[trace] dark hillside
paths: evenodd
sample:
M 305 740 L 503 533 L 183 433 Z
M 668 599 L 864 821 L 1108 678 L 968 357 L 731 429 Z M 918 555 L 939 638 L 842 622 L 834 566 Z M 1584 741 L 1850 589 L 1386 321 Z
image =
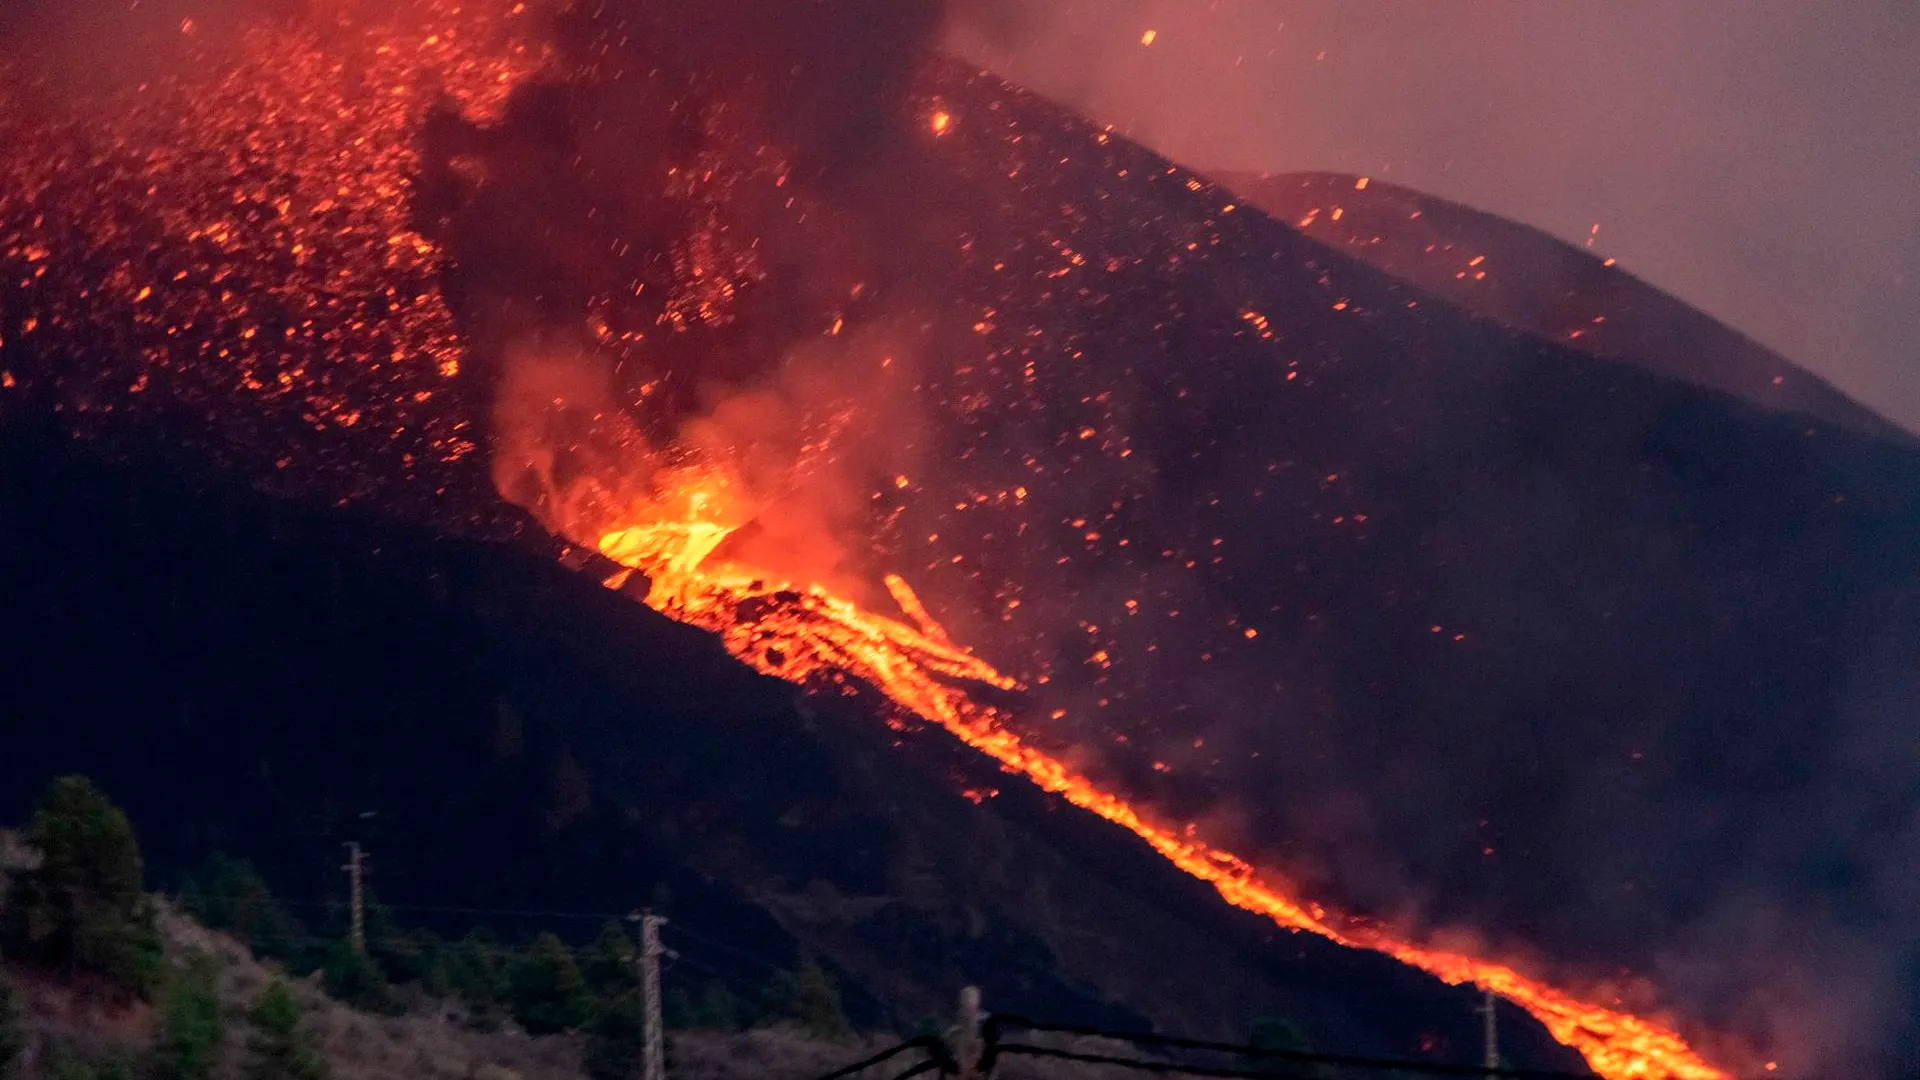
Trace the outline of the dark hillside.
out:
M 1471 994 L 1440 987 L 1387 961 L 1272 932 L 1087 817 L 1005 780 L 937 732 L 887 729 L 860 702 L 798 704 L 787 688 L 741 670 L 710 641 L 533 554 L 294 508 L 153 465 L 106 466 L 81 449 L 12 429 L 0 446 L 0 651 L 10 658 L 0 818 L 17 821 L 48 774 L 83 769 L 126 805 L 162 882 L 219 848 L 256 859 L 301 917 L 320 922 L 340 893 L 340 842 L 358 837 L 373 850 L 377 893 L 408 916 L 455 934 L 480 921 L 513 933 L 553 924 L 587 937 L 597 925 L 503 912 L 616 912 L 664 901 L 694 989 L 717 974 L 747 994 L 810 948 L 840 973 L 857 1020 L 905 1026 L 946 1011 L 959 984 L 978 981 L 999 1008 L 1069 1020 L 1235 1036 L 1255 1014 L 1296 1015 L 1319 1046 L 1454 1058 L 1472 1043 Z M 1565 1052 L 1514 1022 L 1514 1054 L 1566 1065 Z M 979 807 L 962 791 L 1007 788 Z

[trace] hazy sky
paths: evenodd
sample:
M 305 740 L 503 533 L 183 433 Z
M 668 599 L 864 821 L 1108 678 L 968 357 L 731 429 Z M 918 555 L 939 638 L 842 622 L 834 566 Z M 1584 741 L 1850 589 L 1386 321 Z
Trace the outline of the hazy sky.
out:
M 1598 251 L 1804 364 L 1908 428 L 1920 430 L 1920 0 L 1603 0 L 1003 0 L 993 37 L 963 29 L 953 45 L 1010 76 L 1067 101 L 1196 168 L 1324 169 L 1370 173 L 1584 240 L 1599 223 Z

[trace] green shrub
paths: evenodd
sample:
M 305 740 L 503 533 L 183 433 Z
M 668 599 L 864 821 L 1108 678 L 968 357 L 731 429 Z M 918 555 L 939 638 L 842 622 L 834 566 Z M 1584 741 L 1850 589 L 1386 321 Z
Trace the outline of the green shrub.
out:
M 186 965 L 169 980 L 164 988 L 154 1038 L 154 1073 L 163 1080 L 206 1080 L 218 1063 L 224 1038 L 224 1024 L 218 992 L 218 961 L 209 954 L 195 950 L 187 958 Z
M 372 958 L 356 951 L 347 940 L 337 940 L 329 944 L 321 970 L 323 985 L 327 994 L 336 1000 L 361 1011 L 377 1013 L 392 1013 L 394 1006 L 391 991 L 384 972 Z
M 430 976 L 430 982 L 443 985 L 469 1008 L 470 1026 L 483 1031 L 497 1030 L 504 1018 L 503 1002 L 506 996 L 506 959 L 496 940 L 486 930 L 475 930 L 455 945 L 441 952 L 438 959 L 438 974 Z
M 249 1015 L 251 1030 L 246 1068 L 247 1080 L 323 1080 L 326 1074 L 325 1063 L 304 1026 L 300 1005 L 284 982 L 276 980 L 263 992 Z
M 590 1080 L 629 1080 L 641 1074 L 645 1037 L 645 1004 L 640 993 L 633 991 L 601 1004 L 588 1027 L 585 1064 Z
M 553 1034 L 580 1026 L 587 1018 L 589 999 L 584 981 L 569 949 L 558 937 L 549 932 L 536 937 L 524 955 L 513 963 L 508 976 L 508 998 L 513 1017 L 531 1035 Z

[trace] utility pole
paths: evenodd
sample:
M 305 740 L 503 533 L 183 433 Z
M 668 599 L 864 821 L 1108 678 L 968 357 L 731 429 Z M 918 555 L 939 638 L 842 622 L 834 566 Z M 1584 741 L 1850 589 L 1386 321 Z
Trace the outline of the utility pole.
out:
M 979 1065 L 983 1050 L 981 1030 L 982 998 L 980 989 L 974 985 L 961 989 L 959 1000 L 958 1028 L 954 1042 L 954 1051 L 958 1061 L 960 1080 L 980 1080 Z
M 661 993 L 660 960 L 663 953 L 658 930 L 668 921 L 648 910 L 641 913 L 642 946 L 639 956 L 642 972 L 644 1003 L 645 1010 L 643 1080 L 666 1080 Z
M 1484 991 L 1484 1002 L 1476 1011 L 1480 1012 L 1483 1018 L 1484 1054 L 1484 1068 L 1490 1077 L 1500 1069 L 1497 1027 L 1497 998 L 1491 989 Z
M 362 849 L 356 841 L 345 844 L 349 852 L 349 862 L 342 868 L 349 874 L 351 894 L 351 917 L 350 940 L 353 951 L 361 956 L 366 953 L 363 877 L 364 859 Z

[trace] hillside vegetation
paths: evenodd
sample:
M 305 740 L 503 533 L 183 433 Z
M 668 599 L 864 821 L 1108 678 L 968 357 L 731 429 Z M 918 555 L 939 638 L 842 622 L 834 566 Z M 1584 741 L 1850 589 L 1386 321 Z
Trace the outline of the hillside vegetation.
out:
M 430 933 L 373 935 L 367 955 L 354 954 L 342 939 L 307 936 L 244 861 L 219 856 L 171 897 L 148 893 L 137 842 L 127 817 L 83 777 L 54 780 L 24 833 L 0 832 L 0 1080 L 622 1080 L 639 1074 L 639 989 L 624 982 L 631 969 L 631 943 L 616 924 L 582 949 L 545 932 L 519 948 L 504 947 L 484 932 L 438 950 Z M 762 1002 L 670 1002 L 670 1074 L 681 1080 L 798 1080 L 826 1074 L 898 1041 L 900 1033 L 854 1033 L 848 1026 L 829 975 L 812 965 L 785 975 Z M 1096 1080 L 1109 1070 L 1070 1063 L 1022 1061 L 998 1073 L 1015 1080 Z M 413 978 L 391 982 L 380 956 L 411 956 Z M 893 1075 L 903 1066 L 893 1061 L 855 1075 L 857 1080 Z M 1102 1050 L 1099 1041 L 1066 1039 L 1053 1044 Z

